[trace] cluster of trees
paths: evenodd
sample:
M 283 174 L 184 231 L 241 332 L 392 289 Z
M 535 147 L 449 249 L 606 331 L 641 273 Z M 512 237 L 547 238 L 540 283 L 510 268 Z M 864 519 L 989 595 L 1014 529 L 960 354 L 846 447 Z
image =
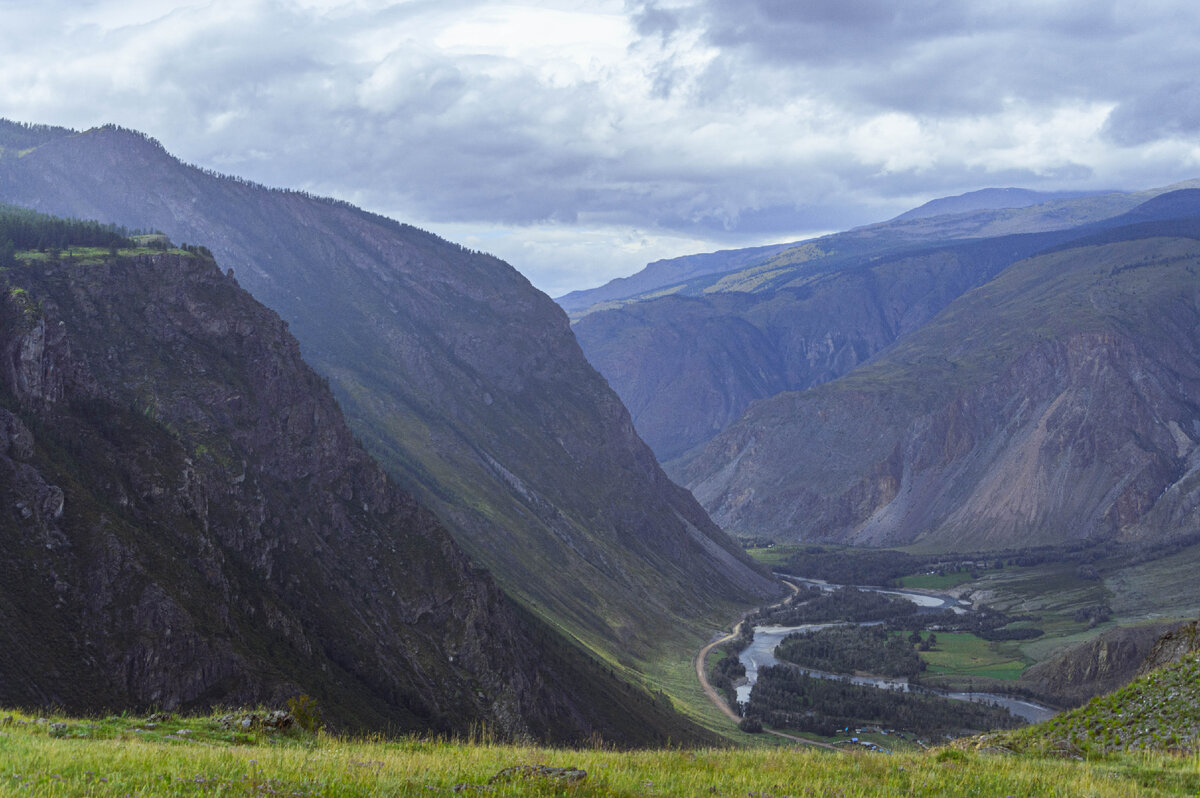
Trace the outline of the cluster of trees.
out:
M 215 260 L 215 258 L 211 251 L 208 247 L 201 245 L 191 245 L 186 243 L 180 245 L 181 249 L 191 254 L 211 260 Z
M 868 621 L 886 620 L 894 622 L 912 619 L 920 612 L 920 608 L 914 603 L 905 599 L 850 587 L 840 587 L 828 592 L 815 588 L 803 589 L 792 604 L 769 610 L 761 611 L 755 617 L 755 624 L 769 623 L 787 625 L 846 621 L 854 623 Z
M 1006 566 L 1029 567 L 1049 563 L 1073 562 L 1080 565 L 1077 575 L 1088 580 L 1103 577 L 1105 561 L 1119 560 L 1123 567 L 1169 556 L 1200 542 L 1200 531 L 1163 542 L 1080 541 L 1064 545 L 1028 547 L 999 551 L 930 556 L 919 556 L 892 550 L 871 550 L 813 545 L 802 547 L 775 568 L 782 573 L 845 585 L 896 586 L 902 577 L 931 570 L 944 571 L 960 569 L 963 562 L 999 569 Z M 751 539 L 755 545 L 765 545 L 766 539 Z
M 958 701 L 926 693 L 906 692 L 855 685 L 845 680 L 810 677 L 789 666 L 781 665 L 761 669 L 745 717 L 779 728 L 788 728 L 830 736 L 847 727 L 875 725 L 908 731 L 927 737 L 958 734 L 1020 726 L 1022 721 L 998 705 Z
M 775 654 L 779 659 L 809 668 L 837 673 L 852 673 L 856 671 L 895 677 L 915 677 L 927 666 L 914 649 L 913 645 L 902 636 L 890 633 L 882 626 L 867 626 L 847 625 L 800 633 L 794 633 L 785 638 L 775 650 Z
M 710 674 L 710 682 L 732 708 L 737 706 L 736 687 L 736 682 L 746 676 L 746 670 L 736 652 L 726 652 L 726 656 L 717 662 Z
M 94 221 L 56 218 L 25 209 L 6 205 L 0 205 L 0 266 L 9 266 L 14 263 L 16 251 L 25 250 L 51 251 L 64 249 L 69 246 L 116 248 L 133 246 L 128 231 L 115 225 L 107 225 Z
M 918 572 L 925 563 L 926 559 L 905 553 L 887 550 L 868 550 L 819 547 L 804 547 L 775 568 L 780 572 L 812 579 L 818 579 L 841 585 L 869 585 L 886 586 L 895 584 L 901 577 Z
M 1089 628 L 1093 628 L 1099 624 L 1110 620 L 1113 612 L 1111 607 L 1106 604 L 1102 604 L 1082 608 L 1075 611 L 1072 618 L 1079 623 L 1087 623 Z
M 923 613 L 911 619 L 900 618 L 889 620 L 888 627 L 894 630 L 910 630 L 931 629 L 972 633 L 985 640 L 993 641 L 1033 639 L 1044 634 L 1042 629 L 1030 626 L 1012 629 L 1004 628 L 1014 623 L 1034 623 L 1040 620 L 1040 616 L 1030 615 L 1011 616 L 992 608 L 984 607 L 976 611 L 960 614 L 948 610 L 932 613 Z

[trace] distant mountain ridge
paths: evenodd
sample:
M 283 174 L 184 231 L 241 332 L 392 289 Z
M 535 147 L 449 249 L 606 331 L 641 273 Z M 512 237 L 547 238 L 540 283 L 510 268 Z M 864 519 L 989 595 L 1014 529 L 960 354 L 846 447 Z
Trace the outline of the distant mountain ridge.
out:
M 633 276 L 616 278 L 597 288 L 573 291 L 556 299 L 557 303 L 570 313 L 587 310 L 598 304 L 629 298 L 655 291 L 705 275 L 730 271 L 759 263 L 795 245 L 791 244 L 773 245 L 692 255 L 652 262 Z
M 573 328 L 586 354 L 626 403 L 639 431 L 663 463 L 675 459 L 728 426 L 753 402 L 787 390 L 802 390 L 846 374 L 922 324 L 962 292 L 976 286 L 1016 260 L 1104 227 L 1150 198 L 1194 186 L 1195 182 L 1141 192 L 1098 194 L 1025 206 L 893 221 L 855 229 L 801 244 L 741 270 L 695 278 L 667 296 L 651 296 L 622 302 L 620 307 L 597 306 L 578 316 Z
M 960 195 L 935 199 L 895 217 L 892 221 L 904 221 L 928 218 L 938 216 L 988 210 L 1024 208 L 1058 200 L 1072 199 L 1106 193 L 1123 193 L 1119 192 L 1085 191 L 1063 192 L 1045 192 L 1009 187 L 1007 188 L 988 188 L 965 193 Z
M 163 230 L 175 240 L 203 244 L 257 297 L 283 316 L 311 364 L 328 378 L 353 430 L 394 479 L 434 510 L 474 560 L 489 569 L 505 591 L 561 630 L 630 668 L 683 640 L 704 636 L 730 612 L 774 594 L 780 589 L 717 528 L 688 493 L 670 482 L 636 434 L 620 401 L 583 357 L 562 311 L 504 262 L 339 202 L 259 186 L 185 166 L 143 135 L 109 126 L 81 133 L 50 130 L 31 143 L 28 129 L 6 122 L 0 129 L 0 199 L 50 212 Z
M 1200 324 L 1196 272 L 1200 262 L 1200 206 L 1190 191 L 1129 218 L 1190 212 L 1191 217 L 1119 227 L 1021 261 L 955 301 L 871 363 L 805 392 L 780 394 L 755 405 L 742 418 L 676 467 L 683 480 L 725 528 L 793 539 L 825 539 L 873 545 L 921 544 L 934 548 L 997 547 L 1095 538 L 1163 538 L 1200 528 L 1200 446 L 1200 352 L 1193 332 Z

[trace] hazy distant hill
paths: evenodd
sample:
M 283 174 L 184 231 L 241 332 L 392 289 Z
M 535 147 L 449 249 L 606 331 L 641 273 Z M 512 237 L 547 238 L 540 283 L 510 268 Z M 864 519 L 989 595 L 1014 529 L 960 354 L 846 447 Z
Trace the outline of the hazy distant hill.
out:
M 694 278 L 716 273 L 723 273 L 759 263 L 786 249 L 795 246 L 794 244 L 775 245 L 692 255 L 652 262 L 636 274 L 626 277 L 616 278 L 597 288 L 574 291 L 556 299 L 559 305 L 570 313 L 592 309 L 596 306 L 661 290 L 670 291 L 671 286 L 682 284 Z
M 986 210 L 1025 208 L 1058 200 L 1073 199 L 1099 194 L 1105 192 L 1045 192 L 1016 188 L 988 188 L 950 197 L 938 198 L 897 216 L 893 221 L 904 221 Z
M 392 476 L 438 513 L 458 541 L 510 593 L 560 627 L 616 657 L 648 657 L 671 641 L 696 635 L 737 606 L 773 594 L 777 589 L 708 518 L 688 493 L 669 481 L 636 433 L 621 402 L 583 357 L 562 311 L 506 263 L 335 201 L 259 186 L 187 167 L 140 134 L 109 127 L 81 133 L 45 129 L 36 145 L 10 150 L 0 134 L 0 199 L 56 213 L 160 229 L 177 241 L 206 244 L 257 298 L 280 313 L 301 343 L 305 358 L 328 378 L 351 427 Z
M 1200 341 L 1200 298 L 1196 271 L 1200 263 L 1200 192 L 1188 191 L 1154 200 L 1125 221 L 1191 213 L 1174 221 L 1148 221 L 1101 231 L 1010 266 L 978 288 L 968 292 L 871 363 L 809 391 L 781 394 L 753 405 L 742 418 L 679 465 L 683 480 L 725 528 L 793 539 L 823 539 L 872 544 L 921 543 L 946 548 L 1042 544 L 1087 538 L 1161 538 L 1200 527 Z
M 697 733 L 662 700 L 622 683 L 504 598 L 487 574 L 472 566 L 433 515 L 396 487 L 353 439 L 325 382 L 304 363 L 286 325 L 202 254 L 109 254 L 106 247 L 83 254 L 21 256 L 0 278 L 0 704 L 82 711 L 169 710 L 264 702 L 277 706 L 300 691 L 316 696 L 327 721 L 341 727 L 464 734 L 485 725 L 503 735 L 582 743 L 596 735 L 630 744 L 694 738 Z

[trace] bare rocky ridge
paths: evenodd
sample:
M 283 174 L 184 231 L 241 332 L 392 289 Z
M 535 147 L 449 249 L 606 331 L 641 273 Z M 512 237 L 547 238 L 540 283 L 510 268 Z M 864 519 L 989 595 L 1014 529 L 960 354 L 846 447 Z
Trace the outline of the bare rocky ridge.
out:
M 635 303 L 617 310 L 592 312 L 573 326 L 585 352 L 626 403 L 641 434 L 664 463 L 707 441 L 739 418 L 753 402 L 787 391 L 803 390 L 847 374 L 905 335 L 919 328 L 956 297 L 989 279 L 1013 261 L 1036 250 L 1042 239 L 1026 239 L 1001 248 L 973 245 L 872 258 L 846 268 L 796 276 L 785 285 L 766 291 L 722 291 L 701 297 L 675 296 Z
M 986 285 L 965 295 L 874 363 L 810 391 L 780 395 L 759 403 L 682 467 L 679 474 L 724 527 L 784 539 L 817 539 L 883 545 L 919 542 L 958 549 L 1015 546 L 1093 538 L 1162 538 L 1199 528 L 1200 408 L 1200 295 L 1196 291 L 1200 246 L 1194 239 L 1155 237 L 1142 228 L 1133 239 L 1065 249 L 1015 264 Z
M 509 603 L 486 574 L 474 568 L 433 515 L 395 485 L 354 441 L 327 386 L 301 359 L 299 346 L 277 315 L 261 306 L 207 258 L 167 254 L 74 263 L 34 261 L 6 270 L 0 311 L 0 698 L 4 705 L 55 705 L 77 711 L 157 706 L 168 709 L 260 702 L 276 704 L 302 690 L 318 697 L 329 720 L 352 727 L 461 733 L 485 724 L 502 735 L 577 742 L 598 736 L 631 744 L 695 738 L 698 733 L 663 704 L 619 682 Z
M 1108 225 L 1155 197 L 1191 184 L 1134 193 L 1109 193 L 1064 200 L 1022 191 L 987 191 L 934 202 L 889 221 L 823 237 L 774 252 L 732 251 L 653 264 L 631 279 L 559 299 L 573 312 L 576 334 L 590 361 L 601 371 L 629 408 L 639 432 L 664 463 L 704 443 L 737 419 L 753 402 L 786 391 L 803 390 L 844 375 L 927 322 L 950 301 L 990 279 L 1012 263 L 1081 234 L 1081 225 Z M 708 275 L 688 270 L 701 264 L 726 271 Z M 616 290 L 641 285 L 641 290 L 614 301 Z M 673 280 L 652 285 L 655 276 L 669 276 Z
M 1143 676 L 1172 663 L 1179 661 L 1188 655 L 1200 651 L 1200 621 L 1192 621 L 1168 632 L 1158 639 L 1138 669 L 1137 676 Z

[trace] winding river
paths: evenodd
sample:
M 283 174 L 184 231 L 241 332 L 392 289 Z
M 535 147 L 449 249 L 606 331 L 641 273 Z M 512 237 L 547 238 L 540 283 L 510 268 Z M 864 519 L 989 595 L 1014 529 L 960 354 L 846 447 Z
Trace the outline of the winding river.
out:
M 853 683 L 889 689 L 916 690 L 933 693 L 953 699 L 999 704 L 1030 723 L 1042 722 L 1056 714 L 1056 710 L 1031 701 L 998 694 L 979 692 L 957 692 L 910 686 L 907 679 L 870 676 L 849 676 L 802 668 L 804 672 L 820 678 L 843 679 Z M 755 626 L 753 643 L 740 653 L 739 659 L 746 668 L 746 682 L 736 688 L 738 702 L 748 702 L 752 688 L 757 680 L 759 669 L 780 663 L 773 653 L 783 639 L 793 632 L 811 631 L 838 625 L 834 623 L 821 623 L 795 626 Z M 900 596 L 932 611 L 950 608 L 958 612 L 966 611 L 958 598 L 944 594 L 864 587 L 860 589 Z M 839 586 L 811 580 L 802 580 L 789 577 L 792 581 L 831 590 Z

